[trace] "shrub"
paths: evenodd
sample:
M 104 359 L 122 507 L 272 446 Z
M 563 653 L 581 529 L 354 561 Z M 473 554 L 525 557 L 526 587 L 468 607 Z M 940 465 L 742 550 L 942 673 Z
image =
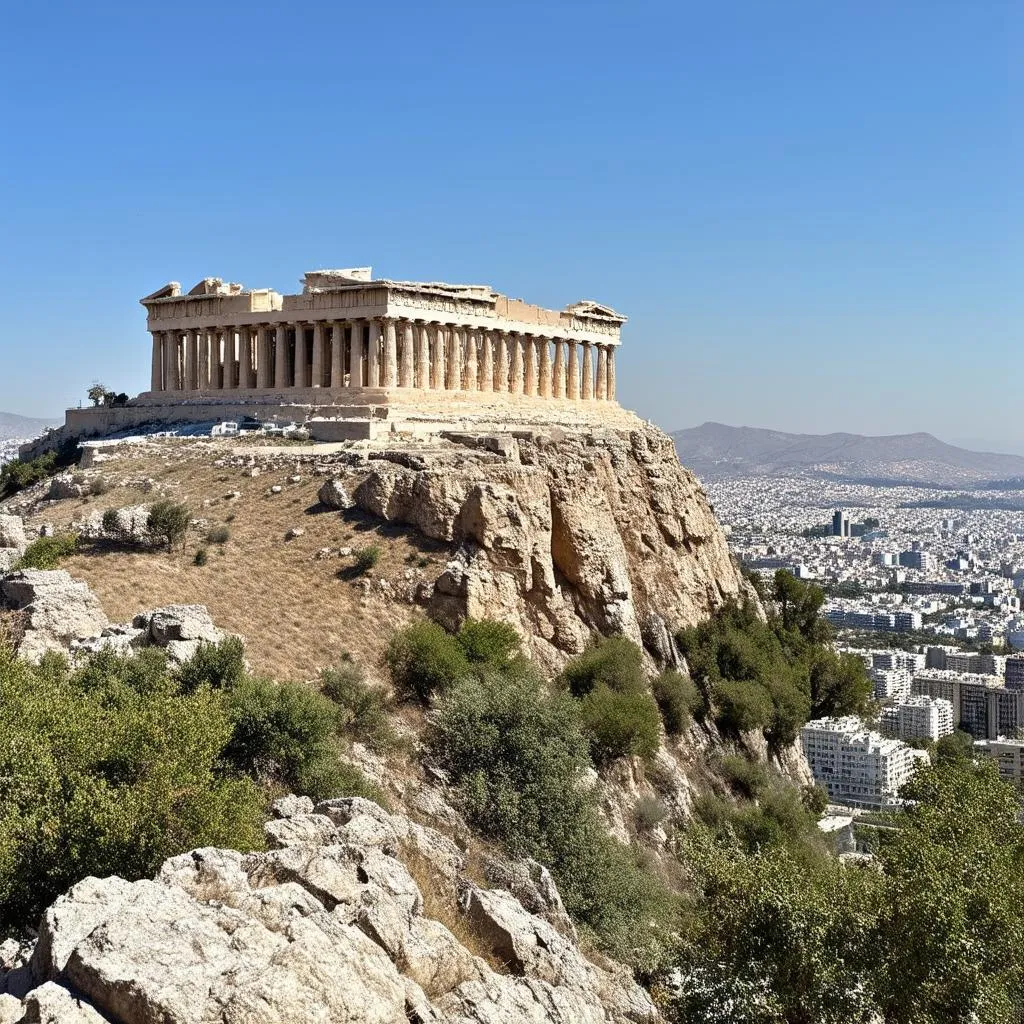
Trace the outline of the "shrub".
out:
M 675 670 L 670 669 L 663 672 L 652 681 L 652 692 L 662 717 L 666 732 L 670 735 L 678 735 L 687 729 L 695 715 L 701 715 L 705 709 L 702 695 L 690 678 Z
M 44 907 L 81 877 L 117 875 L 130 880 L 151 876 L 165 858 L 194 847 L 212 845 L 250 849 L 261 843 L 262 798 L 250 780 L 239 778 L 225 766 L 220 756 L 232 728 L 222 696 L 205 689 L 183 697 L 162 668 L 162 658 L 101 658 L 73 674 L 64 658 L 48 658 L 34 668 L 0 648 L 0 767 L 4 796 L 0 804 L 0 920 L 7 926 L 35 925 Z
M 230 530 L 228 526 L 223 524 L 212 526 L 207 534 L 207 542 L 211 544 L 216 544 L 221 545 L 227 543 L 230 538 Z
M 96 476 L 89 481 L 89 494 L 96 496 L 101 496 L 107 494 L 111 489 L 112 485 L 108 478 L 101 476 Z
M 506 623 L 490 620 L 477 620 L 467 619 L 462 625 L 457 635 L 458 642 L 469 662 L 502 665 L 508 663 L 519 651 L 521 640 L 515 628 Z
M 182 692 L 190 693 L 205 685 L 217 690 L 234 688 L 241 682 L 245 674 L 244 645 L 240 638 L 231 635 L 218 644 L 202 643 L 192 658 L 178 669 L 177 679 Z
M 321 687 L 324 694 L 338 707 L 340 714 L 338 729 L 350 738 L 364 741 L 373 749 L 385 749 L 394 745 L 396 738 L 388 720 L 388 696 L 379 688 L 367 684 L 363 668 L 346 654 L 337 666 L 324 670 L 321 674 Z
M 444 691 L 469 673 L 470 667 L 464 651 L 457 640 L 436 623 L 426 620 L 411 625 L 393 636 L 385 653 L 385 662 L 389 670 L 393 686 L 400 699 L 415 699 L 425 704 L 435 691 Z
M 655 797 L 640 797 L 633 809 L 633 817 L 636 828 L 641 831 L 649 831 L 659 825 L 668 815 L 668 809 L 662 801 Z
M 0 499 L 7 497 L 50 476 L 59 471 L 77 463 L 80 454 L 80 450 L 75 440 L 66 441 L 57 451 L 50 451 L 32 460 L 24 461 L 17 459 L 0 466 Z
M 353 569 L 357 575 L 362 575 L 373 569 L 378 563 L 381 556 L 381 550 L 379 546 L 371 545 L 357 550 L 354 555 Z
M 624 692 L 613 690 L 606 683 L 601 683 L 580 700 L 580 714 L 584 729 L 590 740 L 590 749 L 594 762 L 600 767 L 620 757 L 633 756 L 650 757 L 658 750 L 660 719 L 656 704 L 648 694 L 632 690 Z
M 162 538 L 168 549 L 172 549 L 182 543 L 188 528 L 190 516 L 189 510 L 184 504 L 165 499 L 155 503 L 150 510 L 147 522 L 148 531 L 156 537 Z
M 111 508 L 104 511 L 101 522 L 103 531 L 105 535 L 119 537 L 121 532 L 121 527 L 118 508 Z
M 647 680 L 643 669 L 642 652 L 638 646 L 623 636 L 598 638 L 586 652 L 568 663 L 563 671 L 563 678 L 574 696 L 583 697 L 602 682 L 615 691 L 646 690 Z
M 41 537 L 31 543 L 16 564 L 17 569 L 35 569 L 48 570 L 55 569 L 63 559 L 71 556 L 77 551 L 79 539 L 78 534 L 62 534 L 49 537 Z
M 768 775 L 764 766 L 742 755 L 732 754 L 721 758 L 719 766 L 723 776 L 732 791 L 736 794 L 750 800 L 757 799 L 765 790 L 768 784 Z
M 198 567 L 204 567 L 208 562 L 208 552 L 206 548 L 200 548 L 195 553 L 193 560 L 193 564 Z
M 715 718 L 716 722 L 723 730 L 738 733 L 766 727 L 771 721 L 773 708 L 770 695 L 763 687 L 754 684 L 722 680 L 715 685 L 714 694 L 717 711 Z

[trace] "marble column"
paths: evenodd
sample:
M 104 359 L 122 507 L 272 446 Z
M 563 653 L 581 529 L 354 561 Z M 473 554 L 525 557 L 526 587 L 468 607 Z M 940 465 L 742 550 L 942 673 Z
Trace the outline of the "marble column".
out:
M 198 331 L 191 329 L 185 333 L 184 387 L 185 390 L 196 390 L 198 343 Z
M 337 322 L 330 322 L 327 326 L 330 332 L 330 349 L 329 388 L 336 389 L 344 386 L 344 364 L 343 360 L 344 342 L 344 326 Z
M 294 323 L 295 340 L 293 387 L 298 388 L 306 388 L 310 386 L 307 377 L 307 347 L 305 323 Z
M 593 374 L 592 351 L 592 343 L 583 341 L 582 400 L 591 400 L 593 397 Z
M 257 389 L 268 389 L 272 384 L 270 375 L 271 365 L 271 353 L 270 328 L 266 325 L 260 325 L 257 330 L 257 354 L 256 385 Z
M 253 336 L 254 332 L 251 327 L 243 327 L 241 336 L 242 344 L 240 364 L 240 388 L 250 389 L 254 387 L 254 360 L 253 356 L 254 346 L 254 341 L 258 341 L 258 330 L 255 340 Z
M 163 390 L 168 391 L 178 390 L 178 369 L 177 336 L 176 332 L 167 331 L 164 335 L 163 349 L 164 353 L 164 386 Z
M 447 363 L 447 389 L 457 391 L 462 389 L 462 331 L 460 327 L 453 325 L 448 329 L 449 356 Z
M 235 388 L 236 339 L 235 327 L 224 327 L 223 332 L 223 373 L 222 388 L 226 390 Z
M 446 340 L 443 326 L 438 324 L 431 324 L 429 328 L 429 345 L 431 365 L 431 389 L 436 390 L 444 390 L 446 379 L 445 375 L 446 365 L 445 355 L 446 347 Z
M 565 342 L 561 339 L 555 339 L 555 350 L 554 372 L 553 387 L 553 395 L 555 398 L 562 399 L 566 397 L 566 375 L 565 352 Z
M 514 394 L 522 394 L 524 390 L 524 355 L 523 351 L 524 341 L 521 336 L 514 334 L 509 337 L 512 350 L 510 390 Z
M 163 380 L 163 366 L 162 337 L 159 332 L 153 331 L 152 336 L 151 386 L 150 391 L 155 392 L 162 390 Z
M 415 387 L 425 390 L 429 387 L 429 344 L 426 324 L 418 323 L 414 326 L 415 338 Z
M 496 392 L 505 393 L 509 390 L 509 364 L 508 335 L 504 331 L 498 332 L 497 343 L 497 355 L 495 365 L 494 388 Z
M 383 387 L 388 388 L 397 387 L 398 379 L 397 325 L 393 319 L 384 319 L 384 372 Z
M 615 365 L 615 347 L 608 345 L 607 352 L 607 375 L 606 396 L 609 401 L 615 400 L 616 392 Z
M 364 331 L 364 321 L 356 320 L 351 323 L 350 336 L 350 364 L 349 387 L 363 387 L 365 358 Z
M 288 359 L 287 325 L 278 323 L 275 334 L 275 353 L 274 357 L 275 369 L 274 385 L 275 389 L 282 390 L 288 387 L 289 374 Z
M 493 335 L 488 331 L 481 331 L 481 352 L 482 356 L 479 375 L 479 390 L 483 392 L 492 392 L 494 384 Z
M 534 396 L 538 394 L 538 388 L 537 351 L 536 338 L 527 334 L 524 338 L 525 354 L 525 368 L 524 391 L 525 395 Z
M 570 340 L 568 343 L 569 352 L 568 365 L 568 388 L 567 395 L 570 400 L 578 400 L 580 396 L 580 372 L 578 358 L 577 342 Z
M 373 388 L 380 388 L 380 364 L 381 326 L 378 320 L 370 320 L 368 331 L 367 376 L 367 386 Z
M 204 328 L 199 331 L 197 375 L 197 389 L 201 391 L 208 391 L 210 384 L 210 354 L 212 329 Z
M 399 366 L 399 387 L 410 388 L 414 385 L 414 354 L 413 325 L 410 321 L 402 320 L 400 326 L 401 340 Z
M 466 331 L 466 350 L 464 384 L 465 391 L 478 391 L 478 365 L 477 332 L 471 328 Z
M 312 378 L 310 385 L 315 388 L 323 387 L 325 361 L 324 356 L 325 341 L 322 321 L 315 321 L 313 326 Z
M 548 338 L 539 338 L 540 354 L 539 385 L 540 396 L 544 398 L 550 398 L 552 394 L 552 387 L 551 344 Z
M 597 400 L 605 400 L 607 397 L 607 346 L 603 345 L 598 345 L 598 360 L 597 373 L 596 392 L 595 396 Z

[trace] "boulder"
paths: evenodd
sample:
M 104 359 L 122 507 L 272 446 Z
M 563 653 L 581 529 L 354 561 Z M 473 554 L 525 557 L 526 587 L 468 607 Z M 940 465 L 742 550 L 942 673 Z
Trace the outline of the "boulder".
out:
M 89 493 L 89 488 L 83 477 L 78 477 L 70 473 L 63 473 L 55 476 L 51 479 L 47 495 L 50 500 L 60 500 L 72 498 L 81 498 Z
M 53 982 L 48 982 L 29 993 L 25 1001 L 23 1016 L 14 1019 L 20 1024 L 107 1024 L 107 1020 L 91 1005 L 64 987 Z
M 346 510 L 354 506 L 355 502 L 348 492 L 343 482 L 340 478 L 335 477 L 326 481 L 319 490 L 318 498 L 321 503 L 329 508 L 339 510 Z
M 22 519 L 17 515 L 0 515 L 0 548 L 24 550 L 28 543 L 27 537 Z
M 183 663 L 193 657 L 203 643 L 220 643 L 227 635 L 215 626 L 207 608 L 202 605 L 171 605 L 138 614 L 131 624 L 137 629 L 141 629 L 149 644 L 164 648 L 172 661 Z
M 0 578 L 0 607 L 16 610 L 24 610 L 27 614 L 26 632 L 19 646 L 19 653 L 28 660 L 37 661 L 46 651 L 66 651 L 73 640 L 100 635 L 109 624 L 98 599 L 84 582 L 74 580 L 65 570 L 22 570 Z

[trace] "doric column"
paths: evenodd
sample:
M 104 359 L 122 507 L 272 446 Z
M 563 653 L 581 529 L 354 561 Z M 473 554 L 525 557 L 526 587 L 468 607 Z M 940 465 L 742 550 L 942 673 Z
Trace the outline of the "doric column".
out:
M 313 330 L 312 377 L 310 385 L 317 388 L 322 387 L 324 378 L 324 349 L 325 345 L 324 334 L 324 325 L 322 321 L 314 321 Z
M 607 384 L 608 380 L 607 371 L 607 346 L 602 344 L 598 346 L 598 361 L 596 391 L 596 396 L 597 400 L 605 400 L 607 397 Z
M 523 341 L 525 349 L 525 370 L 524 393 L 530 396 L 537 396 L 538 390 L 537 347 L 535 338 L 530 335 L 525 335 Z
M 198 331 L 191 329 L 185 333 L 184 387 L 185 390 L 196 390 L 198 339 Z
M 539 385 L 540 397 L 550 398 L 552 394 L 552 369 L 551 365 L 550 340 L 546 338 L 539 338 L 540 354 Z
M 446 347 L 446 340 L 443 326 L 438 324 L 430 324 L 428 337 L 430 353 L 431 375 L 431 381 L 430 385 L 433 390 L 444 390 L 446 383 L 446 361 L 445 357 Z
M 222 357 L 222 377 L 221 388 L 226 390 L 234 387 L 235 339 L 235 331 L 233 327 L 224 327 L 222 330 L 223 334 Z
M 577 342 L 571 339 L 568 343 L 569 352 L 568 365 L 568 386 L 567 395 L 570 400 L 578 400 L 580 396 L 580 375 L 578 357 Z
M 448 331 L 449 355 L 447 363 L 447 389 L 456 391 L 461 390 L 463 385 L 462 374 L 462 329 L 456 325 L 451 325 Z
M 498 332 L 494 379 L 494 390 L 503 393 L 507 392 L 509 387 L 509 363 L 508 336 L 505 331 Z
M 344 387 L 344 326 L 336 321 L 329 324 L 331 350 L 329 372 L 329 387 L 333 389 Z
M 593 398 L 593 377 L 592 346 L 591 342 L 586 341 L 582 343 L 583 351 L 582 392 L 582 400 L 590 400 Z
M 429 372 L 429 344 L 426 324 L 418 323 L 414 327 L 415 333 L 415 387 L 424 390 L 428 388 L 430 379 Z
M 177 333 L 169 331 L 164 334 L 164 391 L 178 391 L 178 370 Z
M 393 319 L 388 318 L 383 321 L 384 325 L 384 372 L 383 387 L 388 388 L 393 388 L 397 386 L 398 378 L 397 325 Z
M 351 323 L 350 336 L 350 372 L 349 383 L 350 387 L 363 387 L 364 347 L 364 321 L 356 320 Z
M 513 394 L 522 394 L 524 390 L 524 341 L 521 336 L 514 334 L 509 337 L 512 351 L 510 390 Z
M 553 384 L 553 393 L 554 397 L 560 399 L 565 398 L 566 393 L 565 341 L 561 339 L 556 339 L 554 343 L 555 347 L 554 375 Z
M 275 352 L 274 356 L 275 372 L 274 383 L 275 389 L 282 390 L 288 387 L 289 372 L 288 359 L 287 326 L 280 322 L 275 329 Z
M 616 392 L 615 365 L 615 352 L 616 350 L 614 346 L 608 346 L 607 351 L 607 375 L 606 398 L 610 401 L 615 400 Z
M 267 325 L 260 325 L 257 330 L 257 362 L 256 385 L 257 389 L 268 389 L 272 383 L 270 374 L 271 370 L 271 352 L 270 329 Z
M 380 387 L 381 355 L 380 351 L 381 345 L 381 326 L 378 320 L 370 320 L 368 334 L 367 373 L 367 382 L 369 387 L 374 388 Z
M 197 376 L 197 390 L 204 391 L 209 390 L 210 380 L 210 356 L 212 328 L 203 328 L 199 330 L 198 347 Z
M 152 335 L 151 385 L 150 391 L 155 392 L 162 390 L 163 380 L 163 361 L 162 338 L 161 333 L 153 330 Z
M 466 351 L 464 381 L 464 390 L 469 391 L 478 391 L 478 368 L 477 335 L 476 331 L 469 328 L 466 332 Z
M 488 331 L 481 331 L 481 349 L 482 357 L 479 375 L 479 389 L 483 392 L 492 392 L 494 384 L 493 335 Z
M 399 387 L 410 388 L 414 385 L 414 366 L 413 325 L 410 321 L 402 320 L 400 326 L 401 341 L 399 367 Z
M 243 326 L 240 331 L 239 388 L 250 389 L 254 386 L 253 381 L 253 329 L 247 326 Z
M 294 323 L 295 341 L 293 387 L 298 388 L 305 388 L 309 386 L 309 382 L 307 378 L 307 346 L 305 332 L 305 324 L 301 322 Z

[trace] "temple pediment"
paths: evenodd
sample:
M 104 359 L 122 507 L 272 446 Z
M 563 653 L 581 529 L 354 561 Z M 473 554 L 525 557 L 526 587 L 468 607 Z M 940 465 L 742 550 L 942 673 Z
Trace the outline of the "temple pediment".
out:
M 244 291 L 244 286 L 240 283 L 229 282 L 225 283 L 221 278 L 203 278 L 188 292 L 188 296 L 221 295 L 238 295 Z
M 624 322 L 626 318 L 611 307 L 604 305 L 592 300 L 582 300 L 566 307 L 564 311 L 577 316 L 591 316 L 616 320 Z
M 156 291 L 140 299 L 140 303 L 144 304 L 150 301 L 166 298 L 173 298 L 181 295 L 181 286 L 179 282 L 172 281 Z

